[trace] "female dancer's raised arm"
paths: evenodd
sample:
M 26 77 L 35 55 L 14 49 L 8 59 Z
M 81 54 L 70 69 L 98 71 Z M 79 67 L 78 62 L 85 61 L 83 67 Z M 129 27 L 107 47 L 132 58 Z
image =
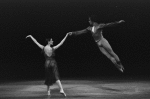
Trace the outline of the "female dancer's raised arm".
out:
M 37 42 L 37 41 L 32 35 L 28 35 L 27 37 L 26 35 L 26 38 L 30 37 L 36 45 L 42 49 L 44 48 L 44 46 Z
M 66 39 L 69 33 L 66 34 L 66 35 L 60 43 L 53 47 L 55 49 L 59 48 L 64 42 Z

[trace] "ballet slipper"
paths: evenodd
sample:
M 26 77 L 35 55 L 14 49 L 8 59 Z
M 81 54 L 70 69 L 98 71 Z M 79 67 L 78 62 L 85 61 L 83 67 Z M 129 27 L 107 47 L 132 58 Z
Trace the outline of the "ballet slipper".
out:
M 48 91 L 48 96 L 51 96 L 50 91 Z
M 124 67 L 122 66 L 118 68 L 121 72 L 124 72 Z
M 60 91 L 60 95 L 61 93 L 65 98 L 66 96 L 66 95 L 64 91 Z

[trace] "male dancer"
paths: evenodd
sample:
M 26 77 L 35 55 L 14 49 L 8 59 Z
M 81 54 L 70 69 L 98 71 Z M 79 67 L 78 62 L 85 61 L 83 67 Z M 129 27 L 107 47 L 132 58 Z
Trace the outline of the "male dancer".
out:
M 114 52 L 111 47 L 108 41 L 104 38 L 102 34 L 103 32 L 103 28 L 111 26 L 122 23 L 122 22 L 126 22 L 123 20 L 118 21 L 110 23 L 103 24 L 105 23 L 99 23 L 99 21 L 96 15 L 95 17 L 94 15 L 90 17 L 89 18 L 89 22 L 91 26 L 90 26 L 85 29 L 79 31 L 71 32 L 70 31 L 70 35 L 77 35 L 89 32 L 89 31 L 91 32 L 93 37 L 99 48 L 102 53 L 108 57 L 106 58 L 109 58 L 122 73 L 124 69 L 124 68 L 122 64 L 121 63 L 120 59 L 119 58 Z

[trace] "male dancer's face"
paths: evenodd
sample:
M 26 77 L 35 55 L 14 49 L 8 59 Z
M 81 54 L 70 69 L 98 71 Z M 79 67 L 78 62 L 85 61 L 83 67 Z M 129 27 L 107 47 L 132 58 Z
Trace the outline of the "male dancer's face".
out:
M 92 27 L 93 25 L 93 23 L 89 17 L 89 23 Z

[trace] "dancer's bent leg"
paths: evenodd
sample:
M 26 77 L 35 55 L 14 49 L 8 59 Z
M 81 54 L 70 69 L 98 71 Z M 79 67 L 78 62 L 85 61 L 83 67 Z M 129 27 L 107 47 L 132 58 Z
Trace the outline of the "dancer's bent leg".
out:
M 122 73 L 124 68 L 123 65 L 121 63 L 121 62 L 118 56 L 115 54 L 107 40 L 104 38 L 100 41 L 101 42 L 97 44 L 101 44 L 99 47 L 102 53 L 108 57 L 115 65 Z
M 61 83 L 60 80 L 57 80 L 56 82 L 60 90 L 60 93 L 66 97 L 66 95 L 64 91 Z
M 50 86 L 47 85 L 47 92 L 49 96 L 50 94 Z

